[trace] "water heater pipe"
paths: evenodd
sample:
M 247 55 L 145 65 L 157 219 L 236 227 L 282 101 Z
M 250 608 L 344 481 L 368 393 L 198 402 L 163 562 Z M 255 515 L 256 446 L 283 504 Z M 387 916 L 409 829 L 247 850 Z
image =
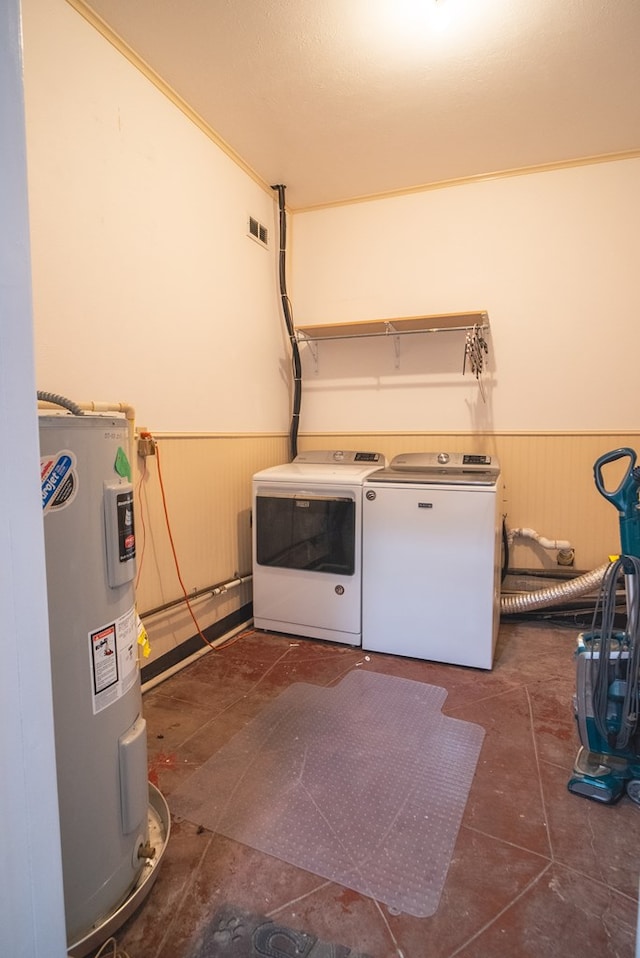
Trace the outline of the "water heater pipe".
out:
M 505 594 L 501 596 L 500 608 L 501 614 L 514 614 L 550 606 L 558 602 L 573 599 L 599 589 L 605 574 L 610 566 L 610 561 L 592 570 L 592 571 L 555 585 L 534 592 L 514 594 Z
M 56 410 L 62 406 L 77 415 L 85 412 L 108 413 L 117 413 L 124 414 L 127 421 L 129 437 L 129 446 L 128 455 L 130 467 L 133 471 L 135 459 L 135 441 L 134 437 L 135 411 L 134 407 L 124 402 L 98 401 L 72 402 L 64 397 L 48 392 L 38 391 L 38 408 Z

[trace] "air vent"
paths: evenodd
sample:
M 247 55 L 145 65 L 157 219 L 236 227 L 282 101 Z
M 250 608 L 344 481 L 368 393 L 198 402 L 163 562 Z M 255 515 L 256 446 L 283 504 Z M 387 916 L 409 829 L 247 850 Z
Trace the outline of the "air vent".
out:
M 256 219 L 253 217 L 249 216 L 248 227 L 248 235 L 265 247 L 268 247 L 268 229 Z

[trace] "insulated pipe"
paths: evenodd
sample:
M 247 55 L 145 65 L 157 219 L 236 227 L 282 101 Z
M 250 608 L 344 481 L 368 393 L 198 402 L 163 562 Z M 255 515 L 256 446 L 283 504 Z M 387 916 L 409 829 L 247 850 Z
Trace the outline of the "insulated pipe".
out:
M 73 414 L 77 416 L 83 415 L 83 410 L 78 404 L 63 396 L 51 392 L 37 391 L 37 398 L 40 405 L 52 406 L 65 408 Z
M 535 541 L 545 549 L 549 550 L 568 551 L 572 551 L 573 547 L 569 541 L 565 540 L 550 540 L 538 534 L 535 530 L 528 528 L 520 528 L 508 532 L 508 539 L 511 544 L 516 537 L 531 539 Z
M 604 577 L 610 566 L 609 561 L 593 570 L 568 581 L 533 592 L 515 594 L 511 595 L 507 594 L 501 596 L 500 607 L 501 614 L 507 615 L 547 607 L 552 605 L 559 601 L 568 600 L 584 595 L 599 588 Z

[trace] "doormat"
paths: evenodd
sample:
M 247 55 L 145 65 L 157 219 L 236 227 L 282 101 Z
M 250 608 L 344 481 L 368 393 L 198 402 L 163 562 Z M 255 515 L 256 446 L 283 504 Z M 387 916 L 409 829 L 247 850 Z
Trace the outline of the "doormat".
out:
M 211 922 L 200 932 L 188 954 L 188 958 L 276 958 L 359 958 L 372 958 L 364 953 L 356 952 L 343 945 L 325 942 L 306 932 L 287 928 L 263 916 L 255 915 L 231 906 L 224 906 L 216 914 Z
M 388 905 L 390 911 L 428 918 L 436 912 L 485 733 L 481 726 L 444 716 L 440 710 L 448 694 L 444 689 L 411 680 L 354 669 L 337 686 L 326 688 L 301 683 L 290 686 L 185 782 L 168 800 L 174 814 Z

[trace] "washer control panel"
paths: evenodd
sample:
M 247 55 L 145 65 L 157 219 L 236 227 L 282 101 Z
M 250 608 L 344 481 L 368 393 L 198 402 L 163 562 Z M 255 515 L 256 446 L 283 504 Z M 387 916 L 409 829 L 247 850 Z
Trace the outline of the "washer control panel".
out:
M 390 464 L 390 469 L 401 470 L 440 469 L 445 468 L 454 471 L 459 471 L 464 468 L 468 468 L 480 470 L 494 469 L 498 471 L 497 461 L 489 455 L 460 453 L 454 452 L 442 451 L 438 452 L 423 452 L 400 454 L 394 457 Z
M 388 468 L 377 470 L 366 479 L 367 484 L 381 482 L 394 482 L 445 483 L 463 485 L 491 485 L 496 482 L 500 469 L 497 459 L 489 455 L 481 454 L 470 454 L 440 451 L 436 452 L 412 453 L 400 454 L 393 458 Z
M 358 464 L 385 465 L 385 458 L 383 454 L 377 452 L 363 451 L 328 450 L 301 451 L 295 458 L 293 462 L 311 464 L 332 464 L 349 465 Z

